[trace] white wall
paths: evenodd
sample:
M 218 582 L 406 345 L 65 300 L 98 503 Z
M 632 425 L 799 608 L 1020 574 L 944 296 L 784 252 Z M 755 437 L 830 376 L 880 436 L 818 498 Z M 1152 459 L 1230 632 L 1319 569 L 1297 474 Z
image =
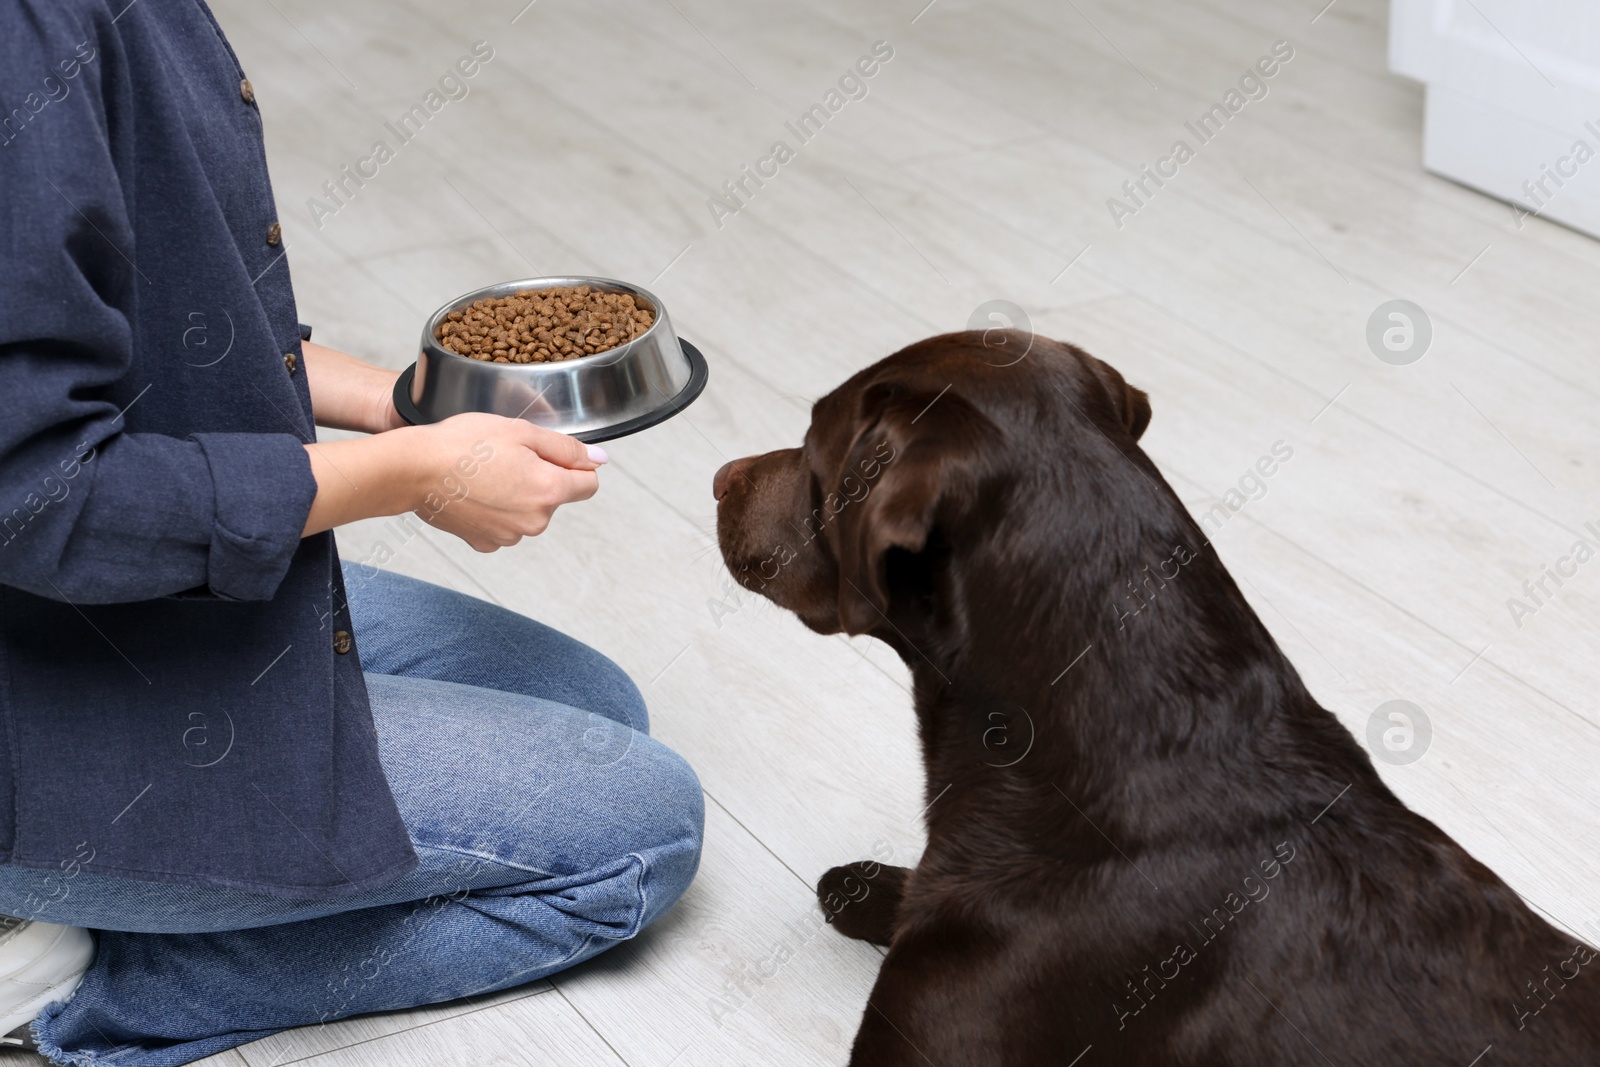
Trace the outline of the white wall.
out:
M 1512 203 L 1518 208 L 1600 237 L 1600 4 L 1574 0 L 1392 0 L 1389 59 L 1392 69 L 1427 85 L 1423 161 L 1427 169 Z

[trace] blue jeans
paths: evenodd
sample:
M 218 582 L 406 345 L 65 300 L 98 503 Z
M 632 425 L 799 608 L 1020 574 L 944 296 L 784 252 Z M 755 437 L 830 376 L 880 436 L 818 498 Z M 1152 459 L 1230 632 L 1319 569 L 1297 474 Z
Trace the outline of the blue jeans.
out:
M 697 870 L 703 829 L 703 798 L 696 775 L 680 757 L 649 737 L 646 711 L 637 688 L 618 667 L 595 650 L 529 619 L 461 594 L 396 575 L 348 566 L 346 581 L 385 771 L 421 862 L 417 871 L 367 894 L 333 901 L 287 900 L 223 889 L 142 882 L 95 874 L 91 865 L 68 874 L 0 866 L 0 912 L 96 929 L 99 953 L 74 997 L 42 1013 L 34 1028 L 42 1050 L 56 1063 L 165 1067 L 191 1061 L 288 1028 L 484 993 L 538 980 L 632 937 L 674 905 Z

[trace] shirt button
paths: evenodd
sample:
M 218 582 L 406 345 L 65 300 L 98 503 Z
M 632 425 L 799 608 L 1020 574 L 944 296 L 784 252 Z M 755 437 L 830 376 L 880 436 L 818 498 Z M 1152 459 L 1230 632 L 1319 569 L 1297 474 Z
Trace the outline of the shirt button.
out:
M 298 361 L 296 354 L 292 351 L 284 354 L 283 361 L 287 371 L 291 376 L 296 372 Z
M 279 223 L 275 221 L 268 227 L 266 235 L 266 243 L 270 246 L 276 246 L 280 244 L 281 238 L 281 227 Z
M 248 104 L 255 104 L 255 95 L 252 86 L 248 78 L 240 81 L 240 93 L 243 100 Z
M 348 631 L 338 630 L 333 634 L 333 645 L 335 652 L 342 655 L 348 653 L 351 649 L 353 644 L 351 635 Z

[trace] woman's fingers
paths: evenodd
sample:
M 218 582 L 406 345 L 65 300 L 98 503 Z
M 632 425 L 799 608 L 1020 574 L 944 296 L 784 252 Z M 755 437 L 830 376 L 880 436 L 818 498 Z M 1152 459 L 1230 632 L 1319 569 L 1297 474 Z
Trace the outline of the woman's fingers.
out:
M 472 455 L 483 457 L 475 473 L 463 472 L 468 491 L 452 497 L 444 508 L 422 517 L 433 525 L 458 535 L 479 552 L 491 552 L 517 543 L 524 537 L 543 534 L 560 505 L 590 499 L 599 488 L 597 469 L 607 458 L 603 450 L 585 445 L 574 438 L 519 420 L 484 414 L 464 414 L 435 425 L 446 457 L 460 451 L 470 441 Z
M 562 503 L 578 502 L 589 499 L 595 495 L 599 486 L 598 475 L 593 471 L 562 470 L 553 472 L 556 476 L 562 492 Z
M 495 552 L 502 548 L 511 547 L 519 543 L 524 535 L 518 534 L 513 534 L 505 536 L 491 537 L 481 535 L 475 536 L 468 536 L 463 533 L 462 538 L 477 552 L 487 554 Z

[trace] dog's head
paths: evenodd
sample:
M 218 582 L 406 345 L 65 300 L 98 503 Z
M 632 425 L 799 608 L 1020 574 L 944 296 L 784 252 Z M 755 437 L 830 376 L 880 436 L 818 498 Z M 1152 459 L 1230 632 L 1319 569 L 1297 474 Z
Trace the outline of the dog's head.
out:
M 738 582 L 788 609 L 819 633 L 873 634 L 904 650 L 905 642 L 966 629 L 972 597 L 1000 596 L 1000 584 L 1027 587 L 1027 570 L 1079 542 L 1086 553 L 1105 530 L 1084 517 L 1128 494 L 1148 491 L 1145 459 L 1135 443 L 1150 419 L 1149 399 L 1106 364 L 1066 344 L 1035 337 L 1022 361 L 999 360 L 994 339 L 974 330 L 921 341 L 860 372 L 816 403 L 803 446 L 733 461 L 717 472 L 718 535 L 725 562 Z M 1014 351 L 1025 338 L 1017 334 L 1003 350 Z

